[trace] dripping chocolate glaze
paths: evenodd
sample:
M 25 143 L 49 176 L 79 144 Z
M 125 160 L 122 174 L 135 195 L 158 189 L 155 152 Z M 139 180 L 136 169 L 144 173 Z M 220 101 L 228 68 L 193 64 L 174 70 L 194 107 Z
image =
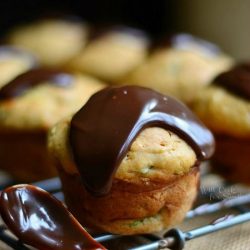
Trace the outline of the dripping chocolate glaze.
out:
M 128 151 L 130 146 L 140 131 L 147 127 L 151 127 L 155 126 L 169 129 L 178 135 L 191 145 L 197 155 L 198 161 L 208 159 L 212 154 L 214 150 L 214 138 L 210 131 L 205 127 L 201 123 L 185 105 L 173 98 L 162 95 L 152 90 L 145 88 L 133 86 L 124 86 L 104 89 L 92 96 L 84 107 L 73 116 L 69 133 L 69 139 L 73 156 L 84 184 L 88 191 L 95 195 L 104 195 L 108 193 L 112 184 L 112 179 L 120 163 Z
M 39 68 L 37 69 L 33 69 L 22 74 L 18 76 L 0 89 L 0 101 L 8 99 L 19 96 L 26 92 L 29 89 L 45 82 L 49 82 L 51 84 L 56 85 L 54 86 L 66 87 L 71 85 L 73 81 L 73 77 L 70 74 L 56 70 L 52 69 Z
M 230 70 L 221 74 L 215 78 L 214 83 L 212 84 L 219 86 L 236 95 L 249 101 L 250 99 L 250 63 L 243 63 L 236 66 Z
M 97 242 L 83 229 L 79 223 L 60 202 L 47 192 L 31 185 L 18 185 L 7 188 L 1 193 L 0 200 L 0 210 L 2 218 L 11 231 L 23 242 L 32 246 L 38 249 L 57 250 L 98 250 L 105 249 L 102 245 Z

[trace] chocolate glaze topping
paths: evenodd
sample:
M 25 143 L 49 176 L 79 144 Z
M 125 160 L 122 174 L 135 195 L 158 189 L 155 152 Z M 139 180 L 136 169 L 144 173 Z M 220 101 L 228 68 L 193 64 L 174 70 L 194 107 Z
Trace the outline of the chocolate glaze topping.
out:
M 249 101 L 250 99 L 250 63 L 244 63 L 236 66 L 230 70 L 221 74 L 215 78 L 214 82 L 214 86 L 215 85 L 219 86 L 236 95 Z
M 91 97 L 87 103 L 72 119 L 69 134 L 69 139 L 75 161 L 85 186 L 93 195 L 103 195 L 108 193 L 112 184 L 112 179 L 120 163 L 128 151 L 130 146 L 140 131 L 147 127 L 159 126 L 171 130 L 185 140 L 195 150 L 198 160 L 208 159 L 212 154 L 214 150 L 214 138 L 210 131 L 205 127 L 201 123 L 185 105 L 173 98 L 162 95 L 152 90 L 146 88 L 131 86 L 123 86 L 125 87 L 107 88 L 100 91 Z
M 22 74 L 18 76 L 0 89 L 0 100 L 4 100 L 18 96 L 22 95 L 24 92 L 33 87 L 41 84 L 45 82 L 45 81 L 50 83 L 56 86 L 62 87 L 66 87 L 71 85 L 73 81 L 73 77 L 70 74 L 56 70 L 52 69 L 39 68 L 37 69 L 33 69 Z
M 62 203 L 45 191 L 30 185 L 18 185 L 6 189 L 2 193 L 0 199 L 0 212 L 4 221 L 9 228 L 21 241 L 38 249 L 55 250 L 100 250 L 105 249 L 102 245 L 97 242 L 86 232 L 75 218 L 69 212 L 63 205 Z

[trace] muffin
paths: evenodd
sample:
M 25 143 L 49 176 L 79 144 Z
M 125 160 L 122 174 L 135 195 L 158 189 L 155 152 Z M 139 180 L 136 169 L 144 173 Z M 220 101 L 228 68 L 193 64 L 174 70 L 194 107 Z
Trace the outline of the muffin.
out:
M 35 57 L 33 55 L 26 51 L 20 48 L 11 46 L 0 46 L 0 88 L 11 80 L 15 78 L 16 76 L 37 66 L 37 61 Z
M 198 191 L 199 177 L 199 162 L 209 158 L 213 152 L 213 135 L 199 121 L 188 108 L 173 98 L 165 96 L 146 88 L 131 86 L 105 88 L 94 95 L 72 118 L 62 121 L 52 128 L 49 135 L 49 147 L 54 163 L 57 167 L 61 180 L 66 203 L 69 209 L 83 225 L 96 229 L 117 234 L 134 234 L 155 232 L 172 226 L 180 222 L 191 207 Z
M 249 117 L 250 111 L 250 63 L 243 63 L 237 65 L 232 69 L 217 76 L 210 87 L 201 92 L 194 101 L 192 105 L 193 109 L 209 128 L 214 132 L 216 141 L 216 150 L 212 161 L 214 169 L 229 180 L 242 182 L 250 185 L 250 154 L 250 121 Z
M 180 34 L 175 36 L 174 36 L 153 49 L 148 59 L 146 60 L 133 71 L 126 76 L 124 78 L 120 83 L 127 84 L 127 83 L 152 88 L 163 94 L 169 94 L 178 98 L 187 103 L 191 102 L 199 90 L 206 85 L 219 73 L 228 69 L 232 64 L 232 60 L 224 54 L 214 45 L 202 40 L 186 34 Z
M 80 71 L 94 76 L 109 82 L 114 83 L 123 77 L 142 62 L 147 54 L 147 49 L 149 42 L 147 35 L 143 31 L 126 27 L 116 27 L 97 32 L 93 32 L 92 36 L 86 48 L 73 59 L 69 67 L 74 70 Z
M 7 39 L 10 44 L 20 46 L 32 52 L 36 55 L 43 65 L 52 67 L 56 67 L 64 64 L 70 60 L 73 57 L 78 54 L 85 45 L 88 31 L 86 26 L 78 20 L 78 21 L 67 19 L 48 19 L 44 20 L 40 20 L 33 23 L 18 27 L 12 31 L 9 35 Z
M 26 72 L 18 76 L 0 89 L 0 168 L 5 170 L 18 180 L 28 182 L 55 176 L 56 172 L 49 160 L 46 145 L 47 132 L 49 128 L 61 119 L 77 111 L 87 100 L 92 94 L 104 86 L 101 82 L 90 77 L 81 75 L 75 75 L 56 70 L 51 70 L 43 68 L 38 68 Z

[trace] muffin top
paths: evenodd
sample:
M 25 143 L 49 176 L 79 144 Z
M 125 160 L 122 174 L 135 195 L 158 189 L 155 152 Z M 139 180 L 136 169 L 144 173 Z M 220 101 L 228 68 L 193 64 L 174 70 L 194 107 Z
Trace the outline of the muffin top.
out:
M 202 88 L 206 85 L 219 73 L 229 68 L 232 64 L 232 59 L 225 55 L 215 46 L 205 41 L 193 37 L 192 35 L 181 34 L 172 37 L 159 46 L 153 49 L 149 57 L 140 65 L 123 79 L 122 82 L 152 88 L 164 94 L 172 95 L 188 103 L 192 101 L 198 90 Z
M 0 126 L 2 130 L 9 130 L 13 129 L 22 130 L 46 130 L 61 119 L 77 111 L 87 100 L 92 94 L 101 89 L 104 85 L 99 81 L 90 77 L 81 75 L 73 75 L 66 72 L 48 69 L 39 68 L 24 73 L 20 75 L 0 89 Z
M 69 137 L 69 143 L 75 164 L 87 189 L 95 194 L 103 194 L 109 191 L 112 184 L 112 178 L 115 174 L 117 178 L 133 179 L 133 173 L 140 172 L 146 174 L 155 163 L 161 169 L 162 159 L 155 157 L 161 155 L 164 163 L 168 162 L 166 169 L 172 174 L 177 173 L 182 174 L 190 169 L 194 164 L 196 157 L 199 161 L 209 158 L 213 152 L 214 148 L 213 146 L 214 142 L 212 134 L 206 129 L 187 107 L 173 98 L 164 96 L 149 89 L 132 86 L 127 86 L 118 88 L 107 88 L 93 95 L 82 109 L 77 112 L 73 117 L 68 131 L 60 127 Z M 70 171 L 72 171 L 70 160 L 66 160 L 68 163 Z M 57 148 L 61 147 L 62 143 L 58 143 Z M 170 162 L 177 162 L 171 166 Z M 124 166 L 117 170 L 119 165 Z M 70 159 L 62 153 L 66 159 Z M 135 139 L 140 137 L 139 142 Z M 147 145 L 148 138 L 150 145 Z M 137 171 L 133 166 L 137 166 Z M 142 176 L 138 176 L 137 181 Z M 184 164 L 183 159 L 187 160 Z M 182 153 L 185 156 L 181 158 Z M 150 173 L 158 173 L 153 171 Z
M 87 34 L 87 28 L 84 24 L 79 21 L 64 19 L 46 19 L 44 20 L 40 20 L 31 24 L 25 25 L 18 27 L 12 31 L 9 35 L 8 39 L 9 43 L 15 45 L 20 46 L 29 50 L 35 54 L 39 59 L 41 63 L 47 66 L 55 66 L 60 65 L 65 63 L 78 53 L 84 46 L 86 42 Z
M 219 75 L 215 78 L 211 86 L 201 91 L 192 104 L 193 109 L 197 114 L 214 132 L 241 138 L 250 138 L 250 72 L 250 63 L 242 63 L 244 64 L 239 64 L 230 70 Z
M 71 61 L 71 68 L 85 72 L 107 81 L 116 81 L 125 75 L 142 62 L 147 54 L 147 48 L 149 44 L 149 40 L 145 33 L 136 29 L 125 27 L 112 27 L 96 34 L 94 33 L 90 39 L 89 43 L 84 50 Z

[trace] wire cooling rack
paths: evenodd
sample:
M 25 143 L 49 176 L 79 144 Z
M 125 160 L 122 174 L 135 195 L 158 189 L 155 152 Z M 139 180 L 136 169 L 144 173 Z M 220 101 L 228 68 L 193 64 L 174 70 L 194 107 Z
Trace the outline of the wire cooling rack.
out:
M 123 241 L 131 243 L 131 247 L 121 248 L 118 249 L 134 250 L 152 250 L 169 249 L 178 250 L 183 249 L 187 241 L 219 231 L 245 222 L 250 221 L 250 208 L 246 205 L 250 204 L 250 193 L 240 194 L 234 194 L 233 197 L 228 197 L 227 190 L 232 190 L 232 185 L 223 182 L 220 186 L 212 186 L 202 187 L 199 195 L 203 202 L 202 204 L 198 205 L 192 210 L 189 211 L 186 216 L 186 220 L 189 220 L 199 216 L 215 213 L 219 211 L 223 211 L 230 208 L 233 213 L 227 214 L 225 211 L 225 215 L 210 222 L 200 227 L 188 231 L 184 231 L 177 228 L 173 228 L 160 237 L 156 235 L 124 236 L 108 234 L 96 235 L 92 235 L 96 241 L 100 242 L 110 250 L 114 249 L 118 250 L 117 246 L 112 248 L 112 242 L 121 242 Z M 63 195 L 61 191 L 61 184 L 59 178 L 55 178 L 33 183 L 33 184 L 51 193 L 60 200 L 63 200 Z M 5 225 L 0 225 L 0 240 L 10 247 L 17 250 L 29 250 L 32 249 L 25 245 L 9 233 Z M 0 185 L 0 189 L 4 188 L 8 183 L 4 182 L 3 185 Z M 123 244 L 119 244 L 120 247 Z

